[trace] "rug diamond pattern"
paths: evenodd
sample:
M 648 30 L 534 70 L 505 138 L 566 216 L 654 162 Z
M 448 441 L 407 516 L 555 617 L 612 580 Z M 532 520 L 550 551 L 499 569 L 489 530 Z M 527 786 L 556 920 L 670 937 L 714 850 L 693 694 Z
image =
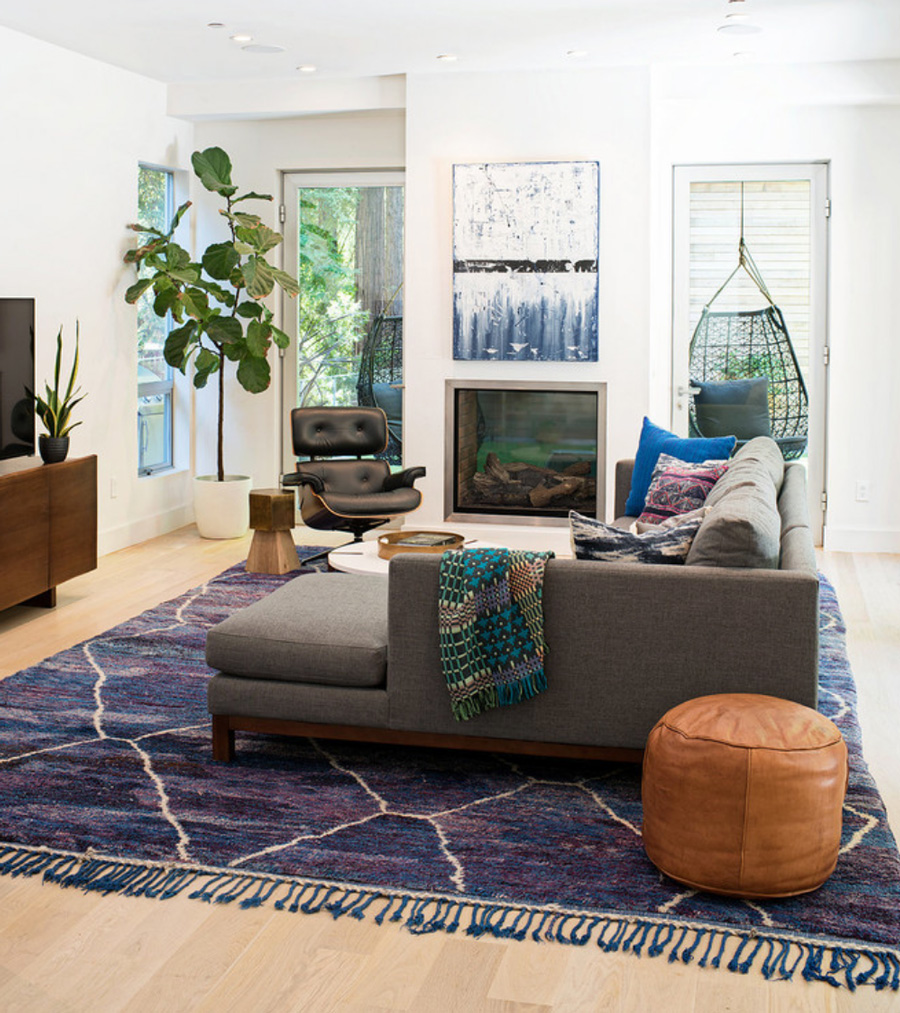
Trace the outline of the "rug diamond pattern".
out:
M 791 939 L 855 940 L 855 957 L 840 956 L 845 981 L 900 987 L 900 902 L 900 859 L 877 791 L 862 760 L 854 687 L 844 649 L 842 620 L 831 588 L 822 583 L 822 710 L 840 726 L 850 747 L 852 773 L 838 870 L 822 889 L 805 897 L 765 903 L 728 900 L 688 890 L 660 875 L 645 857 L 640 840 L 640 771 L 632 767 L 242 735 L 236 763 L 211 763 L 203 652 L 207 628 L 292 577 L 264 578 L 235 567 L 208 584 L 0 683 L 0 841 L 0 871 L 44 873 L 79 885 L 157 895 L 161 875 L 167 895 L 206 875 L 196 896 L 254 904 L 284 883 L 293 909 L 327 902 L 335 915 L 352 909 L 358 918 L 379 894 L 397 918 L 397 892 L 427 897 L 413 903 L 410 927 L 422 924 L 421 906 L 433 894 L 438 912 L 427 924 L 453 931 L 442 897 L 487 905 L 468 931 L 499 931 L 489 920 L 508 906 L 541 918 L 559 938 L 564 923 L 572 941 L 584 941 L 610 911 L 621 926 L 644 926 L 635 950 L 652 937 L 659 953 L 690 936 L 739 940 L 734 970 L 745 946 L 760 933 L 775 932 L 783 948 L 764 965 L 778 977 L 792 974 L 785 962 Z M 831 980 L 839 971 L 823 967 L 810 941 L 803 973 Z M 603 948 L 626 946 L 625 938 L 599 931 Z M 870 974 L 860 968 L 868 947 L 875 947 Z

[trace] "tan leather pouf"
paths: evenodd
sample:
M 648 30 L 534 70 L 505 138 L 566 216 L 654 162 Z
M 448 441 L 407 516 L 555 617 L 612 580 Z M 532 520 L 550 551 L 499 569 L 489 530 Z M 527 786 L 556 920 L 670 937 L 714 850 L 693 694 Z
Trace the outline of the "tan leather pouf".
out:
M 647 738 L 643 769 L 643 842 L 648 857 L 662 872 L 687 885 L 710 892 L 750 898 L 791 896 L 816 889 L 832 874 L 837 861 L 848 772 L 847 750 L 837 726 L 814 710 L 786 700 L 755 694 L 721 694 L 692 699 L 666 712 Z

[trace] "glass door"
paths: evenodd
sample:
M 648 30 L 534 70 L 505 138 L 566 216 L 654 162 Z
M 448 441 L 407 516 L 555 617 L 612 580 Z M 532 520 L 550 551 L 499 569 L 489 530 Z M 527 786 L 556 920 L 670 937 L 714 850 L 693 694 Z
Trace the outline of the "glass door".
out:
M 299 299 L 285 299 L 284 328 L 294 338 L 284 360 L 284 471 L 294 470 L 294 459 L 288 419 L 293 406 L 370 404 L 382 408 L 388 417 L 389 443 L 384 456 L 394 465 L 402 462 L 403 225 L 404 207 L 403 172 L 349 172 L 291 173 L 284 176 L 285 269 L 297 275 L 301 288 Z
M 721 435 L 705 429 L 725 416 L 748 436 L 767 427 L 787 458 L 802 460 L 808 469 L 811 520 L 816 544 L 822 544 L 825 502 L 825 425 L 827 365 L 826 291 L 827 285 L 827 164 L 815 163 L 799 165 L 676 166 L 674 176 L 673 328 L 672 427 L 679 434 Z M 755 404 L 723 406 L 712 402 L 732 400 L 738 394 Z

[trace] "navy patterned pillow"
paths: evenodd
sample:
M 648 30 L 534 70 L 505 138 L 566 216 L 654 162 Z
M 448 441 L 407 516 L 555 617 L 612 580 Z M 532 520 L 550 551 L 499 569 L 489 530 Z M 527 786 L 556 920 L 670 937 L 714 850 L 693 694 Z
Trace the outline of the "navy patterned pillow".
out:
M 669 517 L 694 511 L 702 507 L 707 496 L 720 477 L 728 470 L 728 460 L 708 460 L 695 463 L 686 461 L 661 453 L 655 467 L 639 521 L 646 523 L 657 524 Z
M 655 528 L 640 534 L 612 526 L 570 510 L 569 516 L 572 551 L 576 559 L 615 562 L 636 562 L 658 564 L 683 564 L 703 517 L 699 512 L 682 524 L 664 528 Z

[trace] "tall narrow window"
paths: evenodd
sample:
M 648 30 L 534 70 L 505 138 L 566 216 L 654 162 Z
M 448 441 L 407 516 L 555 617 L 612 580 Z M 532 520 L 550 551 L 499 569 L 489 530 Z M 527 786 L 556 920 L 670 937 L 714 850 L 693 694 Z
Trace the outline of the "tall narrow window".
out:
M 137 429 L 138 443 L 138 473 L 144 475 L 172 467 L 173 454 L 172 399 L 173 393 L 172 368 L 165 362 L 163 351 L 166 338 L 171 327 L 171 317 L 160 318 L 153 311 L 153 293 L 150 289 L 137 303 L 138 365 L 137 369 L 138 395 Z M 168 229 L 174 210 L 174 179 L 172 171 L 141 165 L 139 169 L 138 204 L 140 222 L 164 231 Z M 142 236 L 140 241 L 145 243 L 150 236 Z

